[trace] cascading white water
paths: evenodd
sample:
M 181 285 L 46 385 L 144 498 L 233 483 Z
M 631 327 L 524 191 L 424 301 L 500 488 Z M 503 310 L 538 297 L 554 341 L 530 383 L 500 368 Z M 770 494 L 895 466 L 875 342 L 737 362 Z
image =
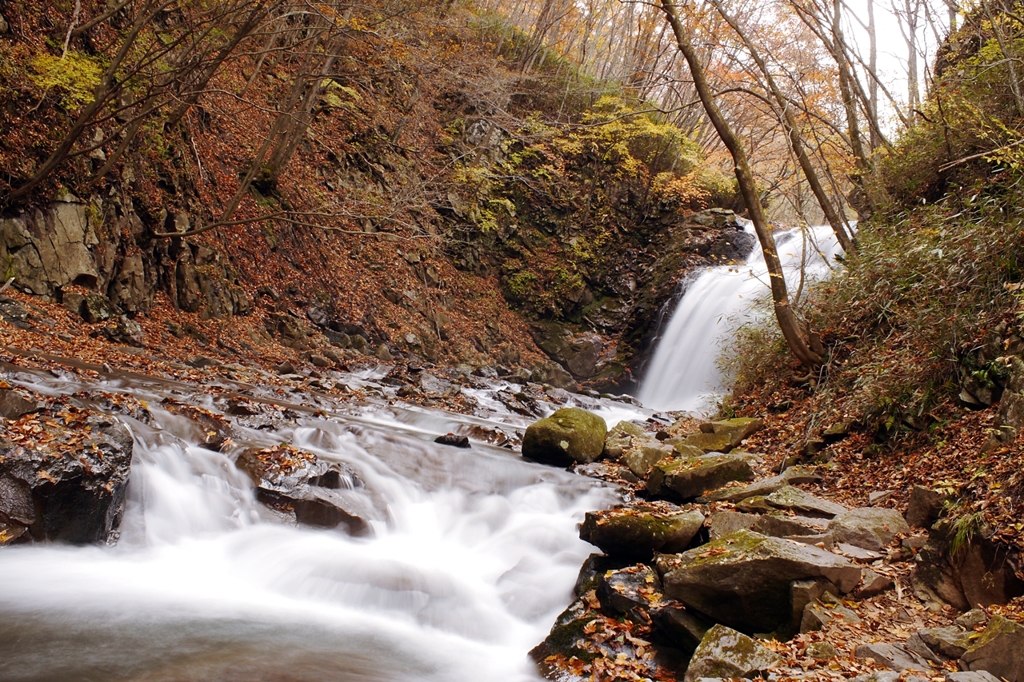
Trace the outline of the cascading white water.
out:
M 739 326 L 755 314 L 752 308 L 758 297 L 767 294 L 767 269 L 760 248 L 756 247 L 744 264 L 710 268 L 700 273 L 688 285 L 659 341 L 642 383 L 639 398 L 646 407 L 658 410 L 677 410 L 697 413 L 710 409 L 726 390 L 717 361 L 724 345 Z M 829 226 L 820 226 L 806 230 L 793 229 L 776 235 L 777 247 L 791 292 L 798 286 L 802 270 L 806 279 L 819 278 L 833 267 L 835 256 L 841 251 Z
M 423 429 L 427 421 L 431 436 L 482 420 L 430 410 L 396 412 L 383 405 L 351 419 L 310 417 L 274 432 L 250 430 L 244 438 L 262 447 L 284 441 L 356 469 L 367 490 L 387 507 L 371 538 L 355 539 L 339 532 L 286 525 L 254 500 L 250 483 L 227 456 L 182 441 L 182 418 L 154 407 L 150 424 L 131 423 L 136 445 L 121 541 L 115 547 L 21 546 L 0 549 L 0 678 L 8 682 L 108 680 L 157 681 L 510 681 L 539 679 L 525 653 L 544 638 L 558 612 L 567 605 L 579 566 L 592 548 L 578 539 L 576 526 L 585 511 L 610 505 L 612 493 L 591 479 L 525 462 L 509 451 L 477 444 L 467 451 L 433 444 Z M 162 396 L 132 390 L 155 407 Z

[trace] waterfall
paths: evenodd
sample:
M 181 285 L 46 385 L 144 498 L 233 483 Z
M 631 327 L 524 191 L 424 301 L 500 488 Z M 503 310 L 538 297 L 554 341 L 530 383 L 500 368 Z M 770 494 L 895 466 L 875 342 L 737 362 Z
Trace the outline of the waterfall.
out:
M 709 410 L 726 391 L 725 380 L 718 365 L 718 358 L 738 327 L 755 316 L 754 305 L 759 297 L 768 295 L 767 270 L 760 248 L 755 247 L 744 263 L 710 268 L 702 272 L 689 282 L 658 344 L 641 385 L 639 399 L 646 407 L 659 410 L 677 410 L 698 413 Z M 806 279 L 819 278 L 829 271 L 840 249 L 829 226 L 818 226 L 806 230 L 794 229 L 776 234 L 777 248 L 792 296 L 799 284 L 802 270 Z
M 97 390 L 128 392 L 147 402 L 152 416 L 145 424 L 122 416 L 134 434 L 135 448 L 121 541 L 114 547 L 77 547 L 49 544 L 0 548 L 0 678 L 8 682 L 101 680 L 238 682 L 266 680 L 474 682 L 478 680 L 540 680 L 527 652 L 544 638 L 558 613 L 568 604 L 579 566 L 593 549 L 579 539 L 576 527 L 586 511 L 610 505 L 613 492 L 593 479 L 526 462 L 512 451 L 476 442 L 467 450 L 433 444 L 436 434 L 487 423 L 485 419 L 420 408 L 399 408 L 385 403 L 335 406 L 332 413 L 314 412 L 273 429 L 243 429 L 244 443 L 261 448 L 285 442 L 353 469 L 383 511 L 372 523 L 373 537 L 353 538 L 338 530 L 313 529 L 289 523 L 254 499 L 251 481 L 233 465 L 231 456 L 196 446 L 185 419 L 160 408 L 162 399 L 192 391 L 201 403 L 203 393 L 186 386 L 70 383 L 38 375 L 32 384 L 22 376 L 22 384 L 51 395 Z M 509 414 L 489 423 L 520 428 L 523 420 Z

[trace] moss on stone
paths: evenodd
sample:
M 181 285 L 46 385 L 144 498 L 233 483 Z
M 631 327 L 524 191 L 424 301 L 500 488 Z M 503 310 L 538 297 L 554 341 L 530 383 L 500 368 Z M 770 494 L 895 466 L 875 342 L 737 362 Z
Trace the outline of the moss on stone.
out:
M 607 429 L 604 419 L 593 413 L 577 408 L 563 408 L 544 419 L 539 420 L 527 428 L 523 441 L 522 452 L 523 456 L 539 462 L 561 466 L 568 466 L 576 462 L 591 462 L 600 457 L 603 452 Z

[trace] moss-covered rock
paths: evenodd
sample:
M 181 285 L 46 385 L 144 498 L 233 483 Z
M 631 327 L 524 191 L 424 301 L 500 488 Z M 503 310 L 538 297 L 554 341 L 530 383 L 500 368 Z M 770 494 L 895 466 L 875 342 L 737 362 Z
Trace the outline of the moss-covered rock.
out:
M 558 466 L 569 466 L 575 463 L 588 463 L 596 460 L 602 455 L 607 429 L 604 419 L 597 415 L 578 408 L 563 408 L 529 426 L 526 431 L 522 447 L 523 456 L 538 462 Z
M 656 497 L 666 497 L 690 500 L 700 496 L 710 490 L 718 489 L 732 481 L 751 481 L 754 476 L 753 465 L 757 458 L 749 454 L 714 454 L 697 457 L 663 460 L 656 464 L 651 471 L 647 483 L 647 492 Z
M 744 440 L 763 426 L 763 420 L 756 418 L 736 418 L 726 420 L 703 423 L 700 427 L 700 432 L 688 436 L 684 442 L 700 449 L 705 452 L 728 452 L 737 446 Z
M 759 673 L 781 663 L 781 659 L 773 652 L 746 635 L 719 624 L 708 630 L 693 656 L 684 678 L 684 682 L 693 682 L 705 678 L 717 678 L 726 679 L 755 677 Z
M 813 546 L 779 538 L 768 537 L 751 531 L 741 530 L 681 554 L 658 556 L 657 569 L 662 578 L 666 596 L 677 600 L 716 621 L 745 632 L 795 631 L 792 586 L 795 581 L 824 579 L 844 593 L 856 587 L 861 577 L 861 568 L 841 557 Z
M 1001 616 L 994 616 L 983 634 L 978 638 L 973 646 L 964 653 L 960 660 L 962 666 L 971 671 L 985 671 L 1010 682 L 1024 682 L 1024 626 Z
M 639 425 L 629 421 L 621 421 L 608 431 L 605 442 L 604 453 L 607 458 L 614 459 L 618 459 L 631 446 L 633 438 L 643 438 L 647 435 L 643 428 Z
M 580 529 L 580 538 L 597 546 L 609 556 L 632 561 L 647 561 L 657 552 L 680 552 L 685 550 L 704 523 L 704 515 L 698 510 L 686 511 L 673 504 L 665 502 L 637 503 L 632 506 L 587 513 Z

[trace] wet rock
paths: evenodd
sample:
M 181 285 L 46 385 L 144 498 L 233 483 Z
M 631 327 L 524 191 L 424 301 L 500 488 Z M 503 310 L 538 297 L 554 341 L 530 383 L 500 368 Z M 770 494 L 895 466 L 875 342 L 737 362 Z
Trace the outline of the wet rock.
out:
M 698 510 L 686 510 L 667 502 L 642 502 L 631 506 L 587 513 L 580 529 L 580 538 L 597 546 L 607 555 L 621 559 L 641 561 L 648 560 L 657 552 L 680 552 L 685 550 L 704 523 L 704 515 Z
M 947 498 L 943 493 L 920 486 L 913 486 L 911 493 L 908 508 L 905 518 L 906 522 L 912 527 L 928 528 L 938 519 Z
M 839 513 L 830 522 L 828 528 L 836 543 L 846 543 L 869 550 L 878 551 L 888 546 L 897 534 L 909 532 L 910 528 L 900 513 L 891 509 L 870 507 L 855 509 Z
M 692 434 L 685 439 L 683 443 L 699 448 L 705 452 L 728 452 L 737 446 L 746 438 L 764 426 L 762 420 L 755 418 L 735 418 L 713 422 L 708 422 L 701 424 L 699 433 Z
M 855 657 L 859 659 L 872 659 L 877 664 L 898 672 L 906 670 L 928 671 L 930 669 L 926 661 L 899 645 L 883 643 L 860 644 L 855 650 Z
M 456 386 L 427 372 L 422 372 L 418 379 L 418 387 L 427 397 L 438 398 L 454 394 L 458 390 Z
M 661 598 L 661 584 L 656 572 L 648 566 L 639 563 L 638 565 L 602 573 L 597 576 L 596 595 L 605 614 L 613 616 L 629 615 L 636 610 L 648 612 Z
M 699 615 L 688 610 L 680 603 L 673 601 L 665 601 L 658 607 L 652 609 L 650 613 L 657 638 L 669 645 L 691 655 L 701 642 L 713 623 Z
M 587 646 L 587 637 L 585 630 L 589 624 L 598 619 L 600 615 L 588 609 L 582 599 L 577 599 L 564 611 L 557 618 L 548 635 L 543 642 L 532 650 L 530 654 L 535 661 L 540 662 L 552 655 L 561 655 L 567 658 L 575 657 L 584 661 L 592 661 L 596 656 Z
M 986 671 L 1009 682 L 1024 682 L 1024 626 L 1001 616 L 995 616 L 990 621 L 984 632 L 962 656 L 960 660 L 961 668 L 970 671 Z
M 434 439 L 435 443 L 461 448 L 470 448 L 471 445 L 468 437 L 452 433 L 448 433 Z
M 37 399 L 29 392 L 10 388 L 0 388 L 0 416 L 9 420 L 16 420 L 25 415 L 40 411 L 45 408 L 45 402 Z
M 843 558 L 815 547 L 779 538 L 773 538 L 749 531 L 739 531 L 678 555 L 662 555 L 657 558 L 657 569 L 662 578 L 666 596 L 678 600 L 714 620 L 746 632 L 765 632 L 795 630 L 799 623 L 795 622 L 792 600 L 792 584 L 796 581 L 825 579 L 843 593 L 849 592 L 860 582 L 861 569 Z
M 592 553 L 582 564 L 574 586 L 574 594 L 578 597 L 591 590 L 596 589 L 598 577 L 606 572 L 623 567 L 623 562 L 611 558 L 602 554 Z
M 578 408 L 564 408 L 554 412 L 551 416 L 536 422 L 527 428 L 523 441 L 522 452 L 523 456 L 538 462 L 558 466 L 568 466 L 576 462 L 588 463 L 596 460 L 603 452 L 607 428 L 602 417 Z
M 257 497 L 265 504 L 282 511 L 291 511 L 299 524 L 330 528 L 341 527 L 352 536 L 364 536 L 372 533 L 368 520 L 377 515 L 372 502 L 358 490 L 365 486 L 354 470 L 342 464 L 326 462 L 313 453 L 285 445 L 268 448 L 244 450 L 236 459 L 236 466 L 247 473 L 257 488 Z
M 692 458 L 683 458 L 660 462 L 654 466 L 650 473 L 647 484 L 647 492 L 656 497 L 677 497 L 683 500 L 695 499 L 708 491 L 720 488 L 730 481 L 748 481 L 754 478 L 753 465 L 756 460 L 751 454 L 710 454 Z
M 34 446 L 26 447 L 10 441 L 0 441 L 0 527 L 0 536 L 8 541 L 28 536 L 37 541 L 57 541 L 78 544 L 115 542 L 124 507 L 124 496 L 130 471 L 133 443 L 131 434 L 123 424 L 108 417 L 70 408 L 47 407 L 41 414 L 46 418 L 44 439 Z M 37 419 L 31 415 L 23 415 L 22 420 Z
M 217 451 L 235 434 L 229 422 L 222 416 L 206 409 L 179 403 L 166 399 L 162 402 L 162 406 L 170 412 L 183 416 L 193 422 L 192 429 L 184 435 L 206 449 Z
M 715 625 L 706 634 L 694 653 L 685 675 L 684 682 L 696 682 L 702 678 L 751 678 L 764 675 L 760 674 L 781 663 L 781 659 L 776 654 L 748 636 L 722 625 Z

